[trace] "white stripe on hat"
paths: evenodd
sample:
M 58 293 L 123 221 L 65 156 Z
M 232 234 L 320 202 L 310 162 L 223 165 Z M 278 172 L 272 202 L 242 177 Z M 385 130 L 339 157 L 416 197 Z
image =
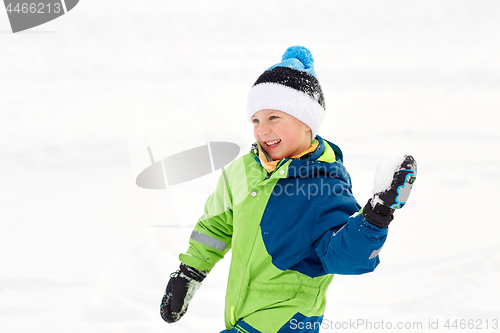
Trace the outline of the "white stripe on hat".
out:
M 303 122 L 312 130 L 312 138 L 315 137 L 326 112 L 321 105 L 307 94 L 298 90 L 276 83 L 267 83 L 256 84 L 250 91 L 248 96 L 247 111 L 247 116 L 250 121 L 255 113 L 261 110 L 268 109 L 278 110 L 291 115 Z

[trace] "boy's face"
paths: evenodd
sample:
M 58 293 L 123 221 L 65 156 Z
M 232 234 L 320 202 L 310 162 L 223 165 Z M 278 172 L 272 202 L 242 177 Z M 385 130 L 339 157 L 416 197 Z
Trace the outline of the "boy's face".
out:
M 296 118 L 286 113 L 276 110 L 265 109 L 257 112 L 252 116 L 252 122 L 254 126 L 254 136 L 260 146 L 268 152 L 271 157 L 275 160 L 296 155 L 310 147 L 312 133 L 308 126 Z

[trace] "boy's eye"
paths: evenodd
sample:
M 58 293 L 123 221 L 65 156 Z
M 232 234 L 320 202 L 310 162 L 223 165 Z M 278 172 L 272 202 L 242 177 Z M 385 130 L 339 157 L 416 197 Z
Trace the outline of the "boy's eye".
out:
M 252 122 L 253 123 L 255 124 L 259 122 L 258 119 L 253 119 Z
M 269 119 L 271 120 L 279 118 L 276 116 L 270 116 Z

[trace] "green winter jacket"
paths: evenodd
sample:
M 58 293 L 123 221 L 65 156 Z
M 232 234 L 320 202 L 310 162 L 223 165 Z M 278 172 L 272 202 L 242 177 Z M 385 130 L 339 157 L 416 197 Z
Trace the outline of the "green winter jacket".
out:
M 326 303 L 326 292 L 334 273 L 347 274 L 360 274 L 372 271 L 379 264 L 378 253 L 385 240 L 387 229 L 380 229 L 368 223 L 359 212 L 360 207 L 352 195 L 350 177 L 342 163 L 342 153 L 338 147 L 318 136 L 319 145 L 315 153 L 305 160 L 282 159 L 274 171 L 270 174 L 262 167 L 256 154 L 252 152 L 233 161 L 221 175 L 215 191 L 206 202 L 204 210 L 191 236 L 189 249 L 178 258 L 185 264 L 201 270 L 210 271 L 219 260 L 232 248 L 232 256 L 225 302 L 225 325 L 229 330 L 241 319 L 261 332 L 276 332 L 293 318 L 306 318 L 321 323 Z

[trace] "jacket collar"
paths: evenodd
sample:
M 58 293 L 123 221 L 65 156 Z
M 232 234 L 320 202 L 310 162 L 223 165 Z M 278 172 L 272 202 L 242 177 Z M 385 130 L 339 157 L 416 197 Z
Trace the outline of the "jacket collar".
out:
M 269 173 L 273 172 L 278 166 L 283 165 L 287 161 L 293 160 L 310 161 L 314 161 L 318 160 L 324 162 L 328 162 L 332 163 L 339 159 L 342 163 L 343 155 L 338 146 L 322 138 L 322 137 L 318 135 L 314 138 L 318 143 L 317 148 L 313 151 L 307 152 L 299 157 L 298 159 L 284 158 L 278 161 L 273 161 L 264 149 L 261 148 L 257 142 L 253 143 L 250 152 L 256 155 L 254 159 Z

